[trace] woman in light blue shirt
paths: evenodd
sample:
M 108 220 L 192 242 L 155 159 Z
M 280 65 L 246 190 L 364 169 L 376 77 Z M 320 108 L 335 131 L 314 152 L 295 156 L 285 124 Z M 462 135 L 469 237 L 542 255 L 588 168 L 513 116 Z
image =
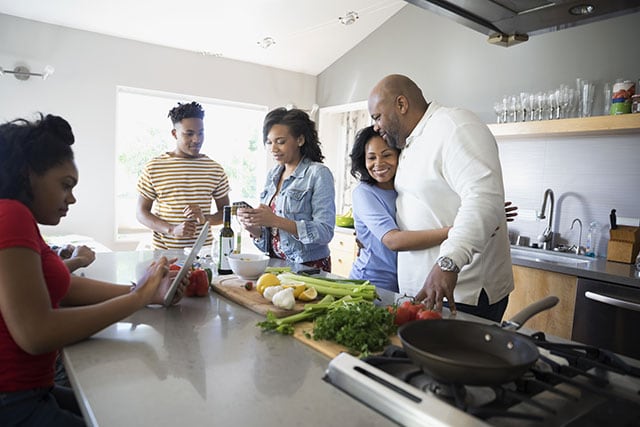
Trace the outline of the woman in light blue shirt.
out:
M 335 221 L 335 192 L 333 176 L 329 168 L 322 164 L 323 158 L 315 124 L 303 110 L 278 108 L 267 114 L 263 127 L 264 145 L 278 164 L 268 172 L 265 188 L 260 195 L 260 206 L 254 209 L 238 209 L 238 215 L 243 225 L 250 233 L 257 248 L 274 257 L 319 268 L 331 272 L 330 252 L 328 245 L 333 237 Z

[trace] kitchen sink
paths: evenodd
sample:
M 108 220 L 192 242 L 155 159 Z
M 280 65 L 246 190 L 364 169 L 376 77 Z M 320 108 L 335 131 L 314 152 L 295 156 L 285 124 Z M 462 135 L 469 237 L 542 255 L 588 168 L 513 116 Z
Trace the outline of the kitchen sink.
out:
M 575 254 L 559 252 L 554 252 L 546 250 L 522 247 L 517 247 L 511 246 L 511 255 L 518 258 L 541 262 L 545 262 L 555 264 L 573 266 L 586 265 L 596 260 L 593 258 Z

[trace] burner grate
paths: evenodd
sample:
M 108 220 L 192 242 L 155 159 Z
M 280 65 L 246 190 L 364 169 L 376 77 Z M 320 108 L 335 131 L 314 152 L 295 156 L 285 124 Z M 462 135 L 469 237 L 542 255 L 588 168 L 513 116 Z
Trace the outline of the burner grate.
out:
M 617 425 L 639 425 L 640 415 L 640 382 L 634 381 L 628 392 L 618 386 L 620 376 L 639 378 L 640 369 L 631 366 L 612 353 L 588 346 L 549 343 L 541 332 L 532 336 L 541 349 L 541 356 L 534 366 L 521 377 L 510 383 L 486 387 L 444 384 L 435 380 L 412 363 L 401 347 L 389 346 L 381 356 L 371 356 L 362 360 L 367 363 L 397 378 L 410 385 L 492 425 L 558 425 L 567 426 L 590 425 L 596 418 L 595 413 L 612 413 L 623 404 L 625 414 L 622 423 L 618 423 L 619 415 L 614 418 Z M 581 424 L 569 420 L 580 420 Z

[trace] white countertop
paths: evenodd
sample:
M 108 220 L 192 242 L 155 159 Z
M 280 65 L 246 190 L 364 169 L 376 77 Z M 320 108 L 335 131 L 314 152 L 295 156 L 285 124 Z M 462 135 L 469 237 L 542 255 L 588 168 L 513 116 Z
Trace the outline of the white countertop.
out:
M 69 377 L 76 391 L 88 425 L 111 426 L 144 425 L 157 427 L 182 425 L 187 426 L 214 425 L 261 426 L 390 426 L 392 422 L 322 380 L 328 359 L 291 337 L 263 332 L 255 325 L 262 317 L 211 292 L 208 298 L 185 298 L 178 306 L 169 308 L 146 308 L 98 333 L 90 339 L 64 349 L 64 359 Z M 92 265 L 80 272 L 87 276 L 126 284 L 136 279 L 151 259 L 160 254 L 152 252 L 114 252 L 100 254 Z

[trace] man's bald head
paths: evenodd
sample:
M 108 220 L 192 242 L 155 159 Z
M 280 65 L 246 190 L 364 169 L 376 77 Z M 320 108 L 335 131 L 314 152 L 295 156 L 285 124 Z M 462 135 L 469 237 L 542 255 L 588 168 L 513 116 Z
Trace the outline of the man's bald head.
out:
M 401 95 L 407 98 L 414 108 L 422 111 L 422 116 L 427 107 L 427 103 L 420 89 L 415 82 L 406 76 L 398 74 L 393 74 L 385 77 L 376 85 L 372 91 L 372 94 L 376 92 L 383 96 L 386 99 L 395 99 L 396 97 Z
M 400 148 L 404 147 L 406 138 L 409 136 L 428 108 L 428 104 L 425 99 L 420 88 L 409 78 L 403 75 L 395 74 L 387 76 L 377 83 L 371 92 L 368 104 L 369 112 L 375 123 L 374 127 L 388 143 Z

